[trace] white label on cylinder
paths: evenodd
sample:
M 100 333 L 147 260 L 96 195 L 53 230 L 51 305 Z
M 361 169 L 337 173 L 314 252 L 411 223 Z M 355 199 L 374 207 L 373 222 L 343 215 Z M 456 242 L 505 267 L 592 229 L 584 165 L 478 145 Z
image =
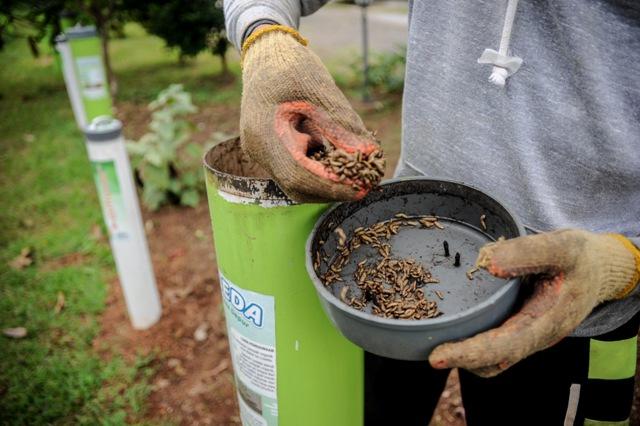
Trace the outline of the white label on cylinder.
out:
M 129 237 L 130 231 L 130 224 L 127 216 L 122 192 L 118 178 L 114 161 L 92 161 L 94 177 L 103 211 L 105 221 L 111 237 L 117 239 L 125 239 Z
M 76 63 L 81 90 L 84 97 L 88 99 L 99 99 L 104 97 L 107 95 L 106 86 L 106 81 L 101 60 L 99 56 L 89 56 L 85 57 L 76 58 Z
M 234 369 L 243 425 L 274 426 L 278 424 L 276 360 L 274 297 L 243 289 L 233 284 L 220 273 L 220 280 L 232 360 Z

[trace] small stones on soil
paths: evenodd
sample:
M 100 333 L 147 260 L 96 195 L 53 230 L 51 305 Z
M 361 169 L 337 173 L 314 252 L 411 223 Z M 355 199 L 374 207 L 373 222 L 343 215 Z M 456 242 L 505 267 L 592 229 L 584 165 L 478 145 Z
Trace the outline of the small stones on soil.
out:
M 372 188 L 378 185 L 384 174 L 385 164 L 382 150 L 378 150 L 368 154 L 364 154 L 359 151 L 353 153 L 349 153 L 326 142 L 322 149 L 312 154 L 311 158 L 319 162 L 336 175 L 337 175 L 340 182 L 351 183 L 353 189 L 357 191 L 363 188 Z
M 182 362 L 180 359 L 176 358 L 170 358 L 167 362 L 167 366 L 172 369 L 173 369 L 175 373 L 179 376 L 185 376 L 187 373 L 186 369 L 183 367 Z
M 341 288 L 339 296 L 344 303 L 361 311 L 371 302 L 371 312 L 375 315 L 388 318 L 415 319 L 433 318 L 442 314 L 435 301 L 427 299 L 422 288 L 426 284 L 440 282 L 426 268 L 414 259 L 392 257 L 391 246 L 388 242 L 392 235 L 397 234 L 402 226 L 445 229 L 435 216 L 411 217 L 403 213 L 398 213 L 392 219 L 374 224 L 368 227 L 357 227 L 349 239 L 342 228 L 336 228 L 338 255 L 321 278 L 325 285 L 329 286 L 336 282 L 344 282 L 341 274 L 352 252 L 365 244 L 377 250 L 378 259 L 367 258 L 358 263 L 353 276 L 359 290 L 358 294 L 353 294 L 353 289 L 346 285 Z M 317 272 L 320 264 L 319 251 L 315 253 L 314 267 Z M 442 300 L 444 297 L 442 292 L 436 291 L 436 295 Z
M 208 336 L 208 331 L 209 327 L 207 323 L 203 322 L 198 326 L 194 332 L 194 339 L 199 342 L 202 342 L 206 340 Z

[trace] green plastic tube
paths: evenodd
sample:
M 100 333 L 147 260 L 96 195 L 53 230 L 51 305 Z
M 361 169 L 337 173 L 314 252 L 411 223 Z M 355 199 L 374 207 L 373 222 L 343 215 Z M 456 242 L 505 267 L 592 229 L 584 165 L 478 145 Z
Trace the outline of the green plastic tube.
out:
M 305 269 L 305 242 L 317 218 L 327 208 L 327 204 L 296 204 L 287 198 L 271 179 L 242 176 L 255 174 L 252 165 L 243 159 L 237 139 L 214 146 L 205 157 L 206 184 L 225 314 L 241 414 L 243 424 L 298 426 L 342 426 L 362 425 L 363 421 L 364 386 L 363 351 L 339 334 L 322 311 L 314 288 Z

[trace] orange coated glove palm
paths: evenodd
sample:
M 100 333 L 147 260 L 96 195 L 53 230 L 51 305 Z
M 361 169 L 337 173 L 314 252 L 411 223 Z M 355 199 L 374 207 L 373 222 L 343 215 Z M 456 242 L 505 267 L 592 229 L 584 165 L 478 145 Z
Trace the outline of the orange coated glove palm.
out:
M 463 368 L 485 377 L 494 376 L 531 354 L 549 347 L 568 335 L 588 316 L 594 307 L 605 301 L 622 298 L 628 295 L 637 284 L 640 273 L 640 251 L 627 239 L 619 235 L 608 234 L 604 235 L 577 230 L 563 230 L 550 233 L 529 236 L 488 244 L 480 250 L 476 264 L 498 277 L 505 278 L 534 274 L 542 274 L 535 285 L 533 294 L 525 303 L 520 311 L 499 327 L 459 342 L 441 344 L 430 354 L 429 361 L 436 368 Z

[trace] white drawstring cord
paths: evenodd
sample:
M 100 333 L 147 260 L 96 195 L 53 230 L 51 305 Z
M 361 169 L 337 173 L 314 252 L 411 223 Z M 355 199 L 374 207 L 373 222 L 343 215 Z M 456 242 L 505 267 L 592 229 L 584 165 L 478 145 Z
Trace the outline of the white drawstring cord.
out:
M 478 62 L 482 64 L 493 64 L 492 72 L 488 80 L 499 86 L 504 86 L 507 78 L 518 71 L 523 61 L 521 57 L 511 57 L 507 55 L 509 47 L 513 24 L 518 3 L 518 0 L 508 0 L 506 14 L 500 42 L 499 51 L 491 49 L 485 49 Z

